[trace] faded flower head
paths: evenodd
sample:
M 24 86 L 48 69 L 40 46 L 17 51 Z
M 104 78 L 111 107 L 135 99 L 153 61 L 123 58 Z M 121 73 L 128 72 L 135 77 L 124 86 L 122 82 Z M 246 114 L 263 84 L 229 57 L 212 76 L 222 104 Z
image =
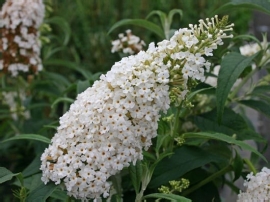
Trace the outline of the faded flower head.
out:
M 247 187 L 246 192 L 241 192 L 239 193 L 237 202 L 256 202 L 254 201 L 261 202 L 266 202 L 270 201 L 270 169 L 269 169 L 265 167 L 260 172 L 254 175 L 253 173 L 248 174 L 247 177 L 247 178 L 244 183 L 244 186 Z
M 0 30 L 1 34 L 0 43 L 0 51 L 2 54 L 2 58 L 0 61 L 0 69 L 6 73 L 10 73 L 15 78 L 20 72 L 27 72 L 31 74 L 35 74 L 42 70 L 42 65 L 40 57 L 40 50 L 39 33 L 38 29 L 42 23 L 44 16 L 44 6 L 42 0 L 7 0 L 3 6 L 0 15 Z
M 143 46 L 145 46 L 145 42 L 139 38 L 139 37 L 132 34 L 131 30 L 126 30 L 126 35 L 122 33 L 118 35 L 119 39 L 112 41 L 112 47 L 111 51 L 112 53 L 117 52 L 121 52 L 125 54 L 131 55 L 136 54 L 140 51 L 143 50 Z
M 136 55 L 123 58 L 120 62 L 115 63 L 110 71 L 104 75 L 89 88 L 79 95 L 68 111 L 60 119 L 60 125 L 48 148 L 44 152 L 41 158 L 42 163 L 41 168 L 43 173 L 42 180 L 46 183 L 51 180 L 58 184 L 63 183 L 69 195 L 83 199 L 103 197 L 108 197 L 111 185 L 109 178 L 131 164 L 143 158 L 142 151 L 148 149 L 151 145 L 151 139 L 157 136 L 158 121 L 160 117 L 159 111 L 166 112 L 173 101 L 185 100 L 185 95 L 189 90 L 189 81 L 204 80 L 204 66 L 209 66 L 203 55 L 211 55 L 213 49 L 222 43 L 222 38 L 228 37 L 224 32 L 229 29 L 227 25 L 216 27 L 221 21 L 216 18 L 215 24 L 201 22 L 203 27 L 192 26 L 188 29 L 181 29 L 169 40 L 165 40 L 155 45 L 151 43 L 147 51 L 141 51 Z M 205 34 L 206 38 L 200 35 Z

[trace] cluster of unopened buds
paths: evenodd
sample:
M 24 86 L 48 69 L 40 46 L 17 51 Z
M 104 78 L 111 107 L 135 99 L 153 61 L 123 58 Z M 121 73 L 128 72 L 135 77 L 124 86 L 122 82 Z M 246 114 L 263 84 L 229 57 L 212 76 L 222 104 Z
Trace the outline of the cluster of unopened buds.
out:
M 247 177 L 247 178 L 244 183 L 244 186 L 247 188 L 245 192 L 241 192 L 239 193 L 237 202 L 256 202 L 254 201 L 261 202 L 266 202 L 270 201 L 270 169 L 269 169 L 265 167 L 260 172 L 254 175 L 253 173 L 248 174 Z
M 0 41 L 0 51 L 2 55 L 0 62 L 0 72 L 1 70 L 5 73 L 10 73 L 14 78 L 21 72 L 32 74 L 35 74 L 42 70 L 42 63 L 40 57 L 40 48 L 39 33 L 38 29 L 42 23 L 44 16 L 44 6 L 42 0 L 7 0 L 3 6 L 0 15 L 0 30 L 1 34 Z
M 230 31 L 233 25 L 228 25 L 226 16 L 220 20 L 216 17 L 199 22 L 199 25 L 190 25 L 190 29 L 179 29 L 170 40 L 165 40 L 157 44 L 151 43 L 147 51 L 141 51 L 136 55 L 122 58 L 120 62 L 115 63 L 107 74 L 103 75 L 89 88 L 80 94 L 70 108 L 60 119 L 60 125 L 49 146 L 44 152 L 41 157 L 42 180 L 46 183 L 53 181 L 57 184 L 63 184 L 69 195 L 82 199 L 108 197 L 111 185 L 109 178 L 118 173 L 125 167 L 135 163 L 143 158 L 142 151 L 147 150 L 152 144 L 151 139 L 157 136 L 158 123 L 161 111 L 166 112 L 171 105 L 183 101 L 190 88 L 189 83 L 196 80 L 204 81 L 204 68 L 209 68 L 210 64 L 203 56 L 212 56 L 212 51 L 222 44 L 222 40 L 233 36 L 226 35 L 226 31 Z
M 122 33 L 118 35 L 119 39 L 112 41 L 112 47 L 111 51 L 112 53 L 117 52 L 121 52 L 125 54 L 132 55 L 136 54 L 140 51 L 143 50 L 144 45 L 145 47 L 145 42 L 139 38 L 139 37 L 132 34 L 131 30 L 126 30 L 126 35 L 125 35 Z
M 169 181 L 169 185 L 171 186 L 166 186 L 162 185 L 158 190 L 162 193 L 166 194 L 170 194 L 175 192 L 179 192 L 179 193 L 188 188 L 190 184 L 189 180 L 184 178 L 182 178 L 178 181 L 174 181 L 176 180 Z

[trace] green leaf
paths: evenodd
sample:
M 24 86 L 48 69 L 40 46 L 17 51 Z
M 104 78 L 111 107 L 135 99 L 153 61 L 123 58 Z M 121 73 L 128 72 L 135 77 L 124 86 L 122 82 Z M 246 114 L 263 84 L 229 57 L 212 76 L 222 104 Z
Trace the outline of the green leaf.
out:
M 1 142 L 0 143 L 1 144 L 11 141 L 18 140 L 34 140 L 42 142 L 49 144 L 50 143 L 50 139 L 47 138 L 43 136 L 35 134 L 22 134 L 15 136 L 7 139 Z
M 22 173 L 18 173 L 18 175 L 16 175 L 17 180 L 19 181 L 21 186 L 25 185 L 24 184 L 24 175 L 23 177 Z
M 61 97 L 57 99 L 52 103 L 51 108 L 54 108 L 58 103 L 63 102 L 72 103 L 75 101 L 73 99 L 65 97 Z
M 159 151 L 164 143 L 165 142 L 172 141 L 172 137 L 168 134 L 158 134 L 157 138 L 156 147 L 155 149 L 157 153 Z
M 261 41 L 260 41 L 254 36 L 245 34 L 243 35 L 238 35 L 233 38 L 233 40 L 239 39 L 243 40 L 241 39 L 248 39 L 249 40 L 250 39 L 254 41 L 261 47 Z
M 241 55 L 240 53 L 232 52 L 225 56 L 221 63 L 221 66 L 220 71 L 218 76 L 216 94 L 217 100 L 216 98 L 218 119 L 219 123 L 221 121 L 225 103 L 229 94 L 230 90 L 237 79 L 247 66 L 249 66 L 254 58 L 255 58 L 257 54 L 254 55 L 249 57 L 248 58 Z
M 57 85 L 57 87 L 53 84 L 52 80 L 41 80 L 39 81 L 33 82 L 32 86 L 31 84 L 31 89 L 35 92 L 43 93 L 49 95 L 50 97 L 55 96 L 53 97 L 57 96 L 57 97 L 62 93 L 58 87 Z
M 182 196 L 177 195 L 173 194 L 169 194 L 157 193 L 153 193 L 155 194 L 150 194 L 143 197 L 144 198 L 156 198 L 165 199 L 176 202 L 191 202 L 191 200 Z
M 66 50 L 66 46 L 57 47 L 55 48 L 51 46 L 43 46 L 43 55 L 42 57 L 44 61 L 48 59 L 52 56 L 58 52 Z
M 187 101 L 191 101 L 193 97 L 197 94 L 201 93 L 205 91 L 210 91 L 214 89 L 214 87 L 209 87 L 207 88 L 200 89 L 190 92 L 192 93 L 189 93 L 187 97 Z
M 43 62 L 44 64 L 44 66 L 63 66 L 64 68 L 68 68 L 74 70 L 78 72 L 82 75 L 87 79 L 91 78 L 92 74 L 92 73 L 87 70 L 82 68 L 76 63 L 64 60 L 58 59 L 49 59 L 51 60 L 47 60 Z
M 129 172 L 133 186 L 135 190 L 136 194 L 138 194 L 140 190 L 140 186 L 142 177 L 142 168 L 141 161 L 137 161 L 135 167 L 132 163 L 129 167 Z
M 165 30 L 167 21 L 167 16 L 164 12 L 157 10 L 155 10 L 151 12 L 147 15 L 146 19 L 148 19 L 152 16 L 154 15 L 158 15 L 160 19 L 163 29 Z
M 250 96 L 259 98 L 268 102 L 270 102 L 270 85 L 258 85 L 260 86 L 256 86 L 250 94 Z
M 184 190 L 181 194 L 186 197 L 190 198 L 192 201 L 197 202 L 202 202 L 200 201 L 207 202 L 221 202 L 219 191 L 216 183 L 214 183 L 215 179 L 219 178 L 222 176 L 217 176 L 215 177 L 215 174 L 220 171 L 216 171 L 212 172 L 207 168 L 198 168 L 184 175 L 186 179 L 189 179 L 190 183 L 190 185 L 188 189 Z M 215 178 L 211 181 L 199 187 L 196 188 L 198 189 L 193 189 L 195 185 L 196 186 L 205 180 L 209 179 L 209 178 L 213 177 Z M 228 165 L 227 163 L 225 167 L 229 166 Z
M 68 23 L 64 18 L 58 17 L 52 17 L 54 18 L 50 18 L 45 21 L 45 23 L 51 23 L 56 25 L 61 29 L 63 30 L 64 34 L 64 38 L 62 43 L 64 44 L 62 45 L 67 45 L 67 44 L 69 41 L 71 35 L 71 31 L 70 27 Z
M 242 8 L 240 9 L 244 8 L 261 11 L 266 13 L 269 14 L 270 14 L 270 2 L 267 0 L 233 0 L 229 3 L 225 4 L 216 10 L 215 11 L 214 13 L 216 13 L 232 11 L 235 9 Z
M 40 155 L 38 155 L 23 171 L 22 173 L 24 177 L 27 177 L 37 173 L 40 172 L 40 163 L 41 165 Z
M 43 184 L 42 184 L 35 189 L 31 192 L 30 193 L 26 199 L 26 202 L 45 202 L 48 197 L 52 194 L 57 187 L 56 185 L 52 183 L 48 183 L 47 185 Z
M 180 148 L 176 149 L 174 154 L 161 160 L 156 167 L 151 181 L 149 185 L 149 187 L 153 188 L 154 187 L 158 187 L 164 184 L 168 183 L 168 181 L 176 179 L 182 176 L 188 172 L 194 169 L 204 165 L 211 162 L 216 162 L 220 161 L 220 157 L 212 153 L 206 151 L 198 147 L 192 146 L 181 146 Z
M 43 103 L 33 103 L 32 105 L 32 102 L 29 106 L 28 105 L 26 109 L 36 109 L 40 108 L 44 109 L 46 107 L 50 107 L 50 104 L 45 102 Z
M 22 185 L 26 188 L 31 192 L 37 188 L 37 187 L 42 185 L 43 184 L 44 186 L 44 182 L 41 181 L 42 174 L 41 173 L 37 173 L 39 174 L 35 174 L 27 177 L 24 177 L 24 185 Z M 14 185 L 19 186 L 21 186 L 18 180 L 14 182 Z
M 264 114 L 269 117 L 270 117 L 270 104 L 260 100 L 243 100 L 239 101 L 239 103 L 245 105 L 258 111 L 259 112 L 263 113 Z
M 157 15 L 159 16 L 161 22 L 162 28 L 163 26 L 163 31 L 165 35 L 166 39 L 168 39 L 174 34 L 175 30 L 172 33 L 171 28 L 171 26 L 174 14 L 179 14 L 181 18 L 183 14 L 181 9 L 174 9 L 169 12 L 168 17 L 164 12 L 157 10 L 155 10 L 150 13 L 146 18 L 147 19 L 156 14 Z
M 146 151 L 143 151 L 143 155 L 145 160 L 146 158 L 149 162 L 154 161 L 152 162 L 156 161 L 156 158 L 154 154 Z
M 270 86 L 268 86 L 262 85 L 264 86 L 259 86 L 255 87 L 251 93 L 248 95 L 253 96 L 250 98 L 259 98 L 259 100 L 266 101 L 264 102 L 270 103 Z
M 239 155 L 236 149 L 235 152 L 235 157 L 233 161 L 233 162 L 232 166 L 233 164 L 234 173 L 234 177 L 233 181 L 235 181 L 241 176 L 243 167 L 243 161 L 241 157 Z
M 62 190 L 58 188 L 59 189 L 57 189 L 52 193 L 50 197 L 57 199 L 61 201 L 68 201 L 69 197 L 66 193 L 66 191 L 64 190 Z
M 4 167 L 0 167 L 0 184 L 10 180 L 15 176 L 19 175 L 21 173 L 17 173 L 15 174 L 10 171 Z
M 99 79 L 102 74 L 102 72 L 98 72 L 96 73 L 91 76 L 91 80 L 94 81 Z
M 191 133 L 186 133 L 184 134 L 184 138 L 200 138 L 213 139 L 218 140 L 239 146 L 240 148 L 245 149 L 254 153 L 261 157 L 261 158 L 267 162 L 266 158 L 254 148 L 248 144 L 242 141 L 237 140 L 234 138 L 221 133 L 217 133 L 201 132 L 189 132 Z
M 209 131 L 221 133 L 231 136 L 235 134 L 239 140 L 251 140 L 249 139 L 255 140 L 260 142 L 264 142 L 265 140 L 255 131 L 249 127 L 244 118 L 229 108 L 225 108 L 222 121 L 219 124 L 217 121 L 217 114 L 216 109 L 213 109 L 213 110 L 203 114 L 194 117 L 194 122 L 198 128 L 202 131 Z
M 64 76 L 60 74 L 52 72 L 44 72 L 46 71 L 42 72 L 42 76 L 43 75 L 48 78 L 45 78 L 49 80 L 53 80 L 57 81 L 58 85 L 60 83 L 61 85 L 62 83 L 62 85 L 67 87 L 67 86 L 71 85 L 71 84 L 68 79 Z
M 180 15 L 180 19 L 181 19 L 183 15 L 183 11 L 180 9 L 174 9 L 170 10 L 170 11 L 168 15 L 168 21 L 170 25 L 171 25 L 173 18 L 173 17 L 175 14 L 179 14 Z
M 262 86 L 258 86 L 254 88 L 251 94 L 254 95 L 266 94 L 270 94 L 270 85 L 260 85 Z
M 229 180 L 225 178 L 224 184 L 227 185 L 231 190 L 233 194 L 233 192 L 237 194 L 241 191 L 240 190 L 234 183 L 235 182 L 232 182 L 229 178 Z
M 140 19 L 125 19 L 120 21 L 119 21 L 112 26 L 108 33 L 109 34 L 115 29 L 121 26 L 126 25 L 135 25 L 140 26 L 148 30 L 153 32 L 163 39 L 165 38 L 165 36 L 161 28 L 155 24 L 146 20 Z
M 90 84 L 89 80 L 81 81 L 79 80 L 77 84 L 77 94 L 79 94 L 87 89 L 90 85 Z

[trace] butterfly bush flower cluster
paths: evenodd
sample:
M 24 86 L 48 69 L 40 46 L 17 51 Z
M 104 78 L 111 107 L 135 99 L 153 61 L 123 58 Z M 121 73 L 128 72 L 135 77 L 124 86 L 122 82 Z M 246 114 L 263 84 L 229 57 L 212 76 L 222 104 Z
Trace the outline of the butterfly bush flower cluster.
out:
M 203 55 L 212 56 L 212 50 L 222 43 L 223 38 L 232 37 L 225 34 L 225 31 L 231 30 L 232 25 L 227 25 L 226 17 L 220 20 L 216 17 L 210 20 L 200 21 L 199 25 L 190 25 L 191 29 L 179 29 L 170 40 L 165 40 L 157 44 L 151 43 L 147 51 L 142 51 L 135 55 L 123 58 L 120 62 L 115 63 L 107 74 L 102 76 L 89 88 L 80 94 L 70 108 L 60 119 L 60 125 L 48 148 L 44 152 L 41 157 L 42 182 L 47 183 L 51 180 L 58 184 L 63 184 L 69 195 L 83 199 L 102 197 L 108 197 L 111 184 L 109 178 L 130 165 L 143 158 L 142 151 L 148 150 L 151 145 L 151 139 L 157 136 L 158 121 L 160 117 L 159 112 L 166 112 L 170 106 L 177 99 L 171 100 L 171 93 L 183 100 L 185 96 L 181 91 L 188 91 L 189 80 L 204 80 L 204 66 L 208 67 L 209 63 L 204 59 Z
M 270 62 L 270 57 L 269 42 L 267 40 L 267 36 L 265 35 L 263 35 L 263 40 L 260 44 L 256 43 L 249 43 L 244 45 L 239 48 L 240 52 L 243 56 L 251 56 L 259 52 L 259 51 L 263 51 L 263 55 L 259 64 L 258 65 L 258 66 L 262 66 Z M 253 65 L 252 67 L 253 69 L 256 68 L 256 65 Z
M 45 9 L 42 0 L 7 0 L 3 6 L 0 15 L 0 30 L 1 34 L 0 43 L 0 51 L 2 55 L 2 59 L 0 61 L 0 69 L 6 73 L 10 73 L 15 78 L 20 72 L 28 72 L 32 74 L 37 73 L 42 70 L 42 65 L 40 57 L 40 48 L 39 33 L 38 29 L 42 23 L 44 16 Z
M 261 171 L 255 175 L 252 173 L 251 173 L 247 175 L 247 179 L 244 182 L 244 186 L 248 188 L 247 189 L 246 192 L 241 192 L 239 193 L 237 202 L 266 202 L 270 201 L 270 169 L 264 167 Z
M 131 30 L 126 30 L 126 35 L 125 35 L 122 33 L 118 35 L 119 39 L 112 41 L 112 47 L 111 51 L 112 53 L 117 52 L 121 52 L 125 54 L 131 55 L 136 54 L 140 51 L 143 50 L 143 46 L 145 46 L 145 42 L 139 38 L 139 37 L 132 34 Z

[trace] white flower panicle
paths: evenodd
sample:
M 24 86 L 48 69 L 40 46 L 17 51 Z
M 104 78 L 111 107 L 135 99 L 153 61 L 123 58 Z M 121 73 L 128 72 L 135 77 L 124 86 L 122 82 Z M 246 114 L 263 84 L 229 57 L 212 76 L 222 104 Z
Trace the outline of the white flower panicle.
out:
M 12 119 L 16 121 L 20 117 L 21 117 L 25 119 L 30 119 L 30 111 L 25 109 L 25 107 L 23 104 L 23 103 L 26 99 L 26 95 L 24 90 L 19 90 L 19 92 L 12 91 L 6 92 L 4 91 L 0 94 L 2 94 L 2 103 L 6 105 L 8 105 L 11 115 Z
M 112 53 L 117 52 L 121 52 L 125 54 L 131 55 L 136 54 L 140 51 L 143 50 L 143 46 L 145 46 L 145 42 L 139 38 L 139 37 L 132 34 L 131 30 L 126 30 L 126 35 L 125 35 L 122 33 L 118 35 L 119 39 L 112 41 L 112 47 L 111 51 Z
M 46 149 L 41 158 L 43 175 L 42 179 L 46 184 L 50 179 L 58 185 L 62 180 L 69 194 L 79 198 L 94 198 L 99 197 L 102 193 L 104 197 L 109 196 L 110 183 L 107 182 L 108 178 L 133 163 L 135 164 L 138 159 L 142 159 L 142 149 L 148 149 L 151 144 L 151 139 L 157 135 L 157 130 L 160 110 L 166 111 L 169 107 L 170 100 L 168 94 L 169 88 L 168 84 L 169 78 L 169 72 L 167 66 L 163 64 L 160 53 L 155 51 L 154 53 L 146 52 L 141 52 L 136 56 L 131 56 L 127 58 L 123 58 L 120 62 L 116 63 L 106 75 L 101 76 L 100 81 L 96 81 L 91 88 L 78 95 L 77 99 L 71 106 L 69 111 L 60 118 L 60 125 L 55 135 L 52 140 L 52 144 Z
M 256 43 L 249 43 L 251 44 L 246 44 L 240 47 L 239 50 L 240 48 L 240 53 L 244 56 L 251 56 L 255 54 L 261 50 L 261 47 Z
M 249 43 L 244 45 L 239 48 L 240 52 L 243 56 L 251 56 L 259 52 L 259 51 L 263 51 L 262 57 L 261 60 L 258 65 L 261 66 L 262 66 L 270 62 L 270 57 L 269 42 L 267 40 L 267 36 L 265 35 L 263 35 L 263 40 L 260 44 L 256 43 Z M 252 67 L 255 68 L 255 67 L 256 66 Z
M 239 193 L 237 202 L 266 202 L 270 201 L 270 169 L 264 167 L 261 171 L 255 175 L 252 173 L 248 174 L 247 176 L 247 180 L 244 181 L 244 186 L 248 188 L 247 189 L 246 192 L 241 192 Z
M 63 183 L 69 195 L 82 199 L 105 197 L 109 197 L 110 185 L 109 178 L 131 164 L 143 158 L 142 151 L 148 149 L 151 145 L 151 139 L 157 136 L 158 121 L 160 117 L 159 111 L 167 112 L 171 102 L 169 93 L 172 85 L 176 86 L 176 79 L 183 81 L 177 85 L 187 84 L 182 80 L 195 79 L 203 80 L 203 66 L 208 64 L 202 56 L 204 52 L 203 42 L 193 33 L 196 28 L 191 30 L 187 29 L 181 29 L 169 40 L 158 43 L 157 47 L 151 42 L 147 51 L 141 51 L 136 55 L 123 58 L 120 62 L 115 63 L 110 71 L 104 75 L 89 88 L 79 95 L 68 111 L 60 119 L 60 125 L 48 148 L 44 152 L 41 158 L 42 163 L 41 168 L 43 173 L 42 180 L 46 183 L 51 180 L 58 184 Z M 212 37 L 215 42 L 222 43 L 217 38 Z M 208 55 L 214 47 L 208 47 Z M 197 48 L 197 44 L 202 44 Z
M 40 57 L 40 48 L 39 33 L 38 29 L 42 23 L 44 16 L 45 8 L 42 0 L 7 0 L 3 6 L 0 15 L 0 29 L 1 33 L 0 44 L 0 51 L 2 54 L 2 58 L 0 61 L 0 69 L 6 73 L 10 73 L 14 78 L 21 72 L 37 73 L 42 70 L 42 65 Z

